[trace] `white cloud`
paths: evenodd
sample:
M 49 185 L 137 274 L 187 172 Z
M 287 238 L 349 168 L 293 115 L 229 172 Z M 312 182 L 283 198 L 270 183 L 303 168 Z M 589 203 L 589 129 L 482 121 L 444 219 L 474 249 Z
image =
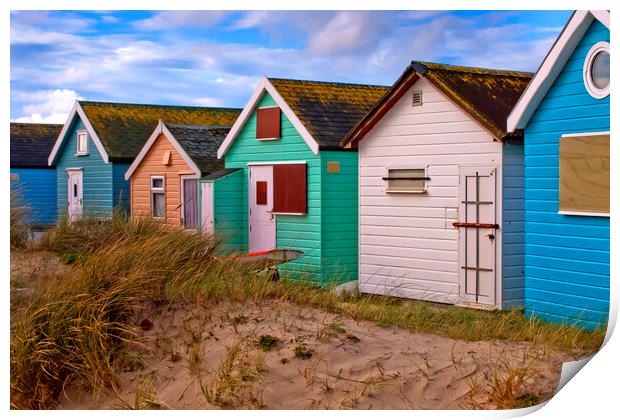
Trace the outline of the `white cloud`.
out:
M 396 12 L 280 11 L 254 12 L 232 15 L 236 21 L 222 23 L 225 16 L 199 12 L 159 13 L 134 25 L 154 29 L 158 25 L 163 27 L 160 33 L 146 33 L 144 28 L 127 33 L 85 34 L 66 33 L 55 26 L 51 29 L 46 22 L 47 13 L 29 17 L 32 23 L 25 25 L 26 15 L 11 20 L 11 117 L 41 121 L 53 119 L 63 122 L 77 91 L 89 99 L 134 102 L 192 104 L 208 106 L 243 106 L 262 75 L 293 78 L 381 84 L 391 84 L 411 60 L 437 61 L 463 65 L 534 70 L 550 45 L 555 34 L 544 31 L 531 39 L 529 34 L 537 32 L 534 25 L 513 26 L 492 13 L 463 18 L 450 13 L 421 12 L 416 16 Z M 220 24 L 208 31 L 226 31 L 225 38 L 236 39 L 230 30 L 255 28 L 261 35 L 237 42 L 212 40 L 185 36 L 184 25 L 214 25 L 217 20 Z M 52 110 L 47 102 L 51 92 L 64 92 L 69 99 L 65 109 Z
M 76 99 L 82 99 L 75 91 L 67 89 L 58 89 L 54 90 L 47 90 L 31 92 L 23 92 L 16 95 L 17 98 L 21 98 L 26 104 L 22 107 L 22 115 L 14 121 L 19 122 L 52 123 L 64 123 Z
M 350 11 L 346 12 L 340 12 L 329 21 L 322 30 L 311 36 L 308 43 L 309 50 L 316 54 L 325 55 L 330 55 L 373 50 L 386 34 L 390 32 L 392 27 L 385 14 L 378 14 L 374 12 Z
M 158 11 L 153 17 L 141 20 L 135 22 L 134 26 L 139 29 L 146 30 L 155 30 L 168 29 L 180 27 L 198 26 L 205 27 L 211 27 L 221 22 L 230 12 L 226 11 L 218 11 L 214 10 L 206 11 L 188 11 Z

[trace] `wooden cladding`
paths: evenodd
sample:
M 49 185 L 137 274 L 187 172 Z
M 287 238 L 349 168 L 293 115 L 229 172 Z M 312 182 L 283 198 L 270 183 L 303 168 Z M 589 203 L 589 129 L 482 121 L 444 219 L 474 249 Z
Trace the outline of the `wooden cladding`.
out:
M 595 213 L 608 214 L 610 210 L 610 149 L 609 134 L 595 134 L 597 135 L 573 136 L 568 136 L 560 138 L 559 155 L 559 210 L 563 212 L 588 213 Z
M 273 211 L 279 213 L 307 214 L 307 168 L 306 164 L 278 164 L 273 166 L 274 200 Z
M 267 205 L 268 202 L 267 197 L 267 190 L 268 190 L 266 181 L 257 181 L 256 184 L 256 204 L 259 205 Z
M 281 137 L 281 110 L 277 107 L 271 107 L 267 108 L 257 108 L 256 137 L 259 140 L 277 139 Z

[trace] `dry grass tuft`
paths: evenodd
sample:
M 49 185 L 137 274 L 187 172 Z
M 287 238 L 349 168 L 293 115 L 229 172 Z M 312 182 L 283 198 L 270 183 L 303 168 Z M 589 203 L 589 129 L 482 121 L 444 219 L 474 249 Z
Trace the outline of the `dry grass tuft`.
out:
M 11 248 L 20 248 L 25 247 L 28 241 L 30 230 L 30 226 L 27 220 L 29 212 L 29 208 L 24 203 L 21 195 L 19 191 L 11 189 L 10 196 L 10 242 Z
M 590 331 L 566 325 L 552 325 L 533 318 L 525 318 L 519 310 L 489 312 L 379 296 L 336 295 L 327 288 L 284 278 L 274 282 L 257 264 L 242 264 L 238 261 L 214 256 L 218 240 L 198 234 L 166 229 L 151 221 L 134 220 L 118 215 L 107 221 L 87 220 L 75 223 L 61 223 L 46 233 L 40 246 L 61 255 L 74 255 L 74 270 L 67 276 L 37 287 L 27 305 L 11 322 L 11 405 L 15 408 L 46 408 L 53 405 L 69 381 L 80 380 L 94 390 L 115 386 L 116 372 L 114 362 L 123 348 L 136 337 L 136 330 L 129 324 L 130 316 L 146 303 L 163 308 L 174 302 L 195 301 L 204 306 L 220 301 L 257 302 L 276 299 L 302 306 L 311 306 L 354 318 L 424 333 L 432 333 L 469 341 L 490 340 L 524 341 L 577 354 L 592 353 L 600 347 L 605 333 L 604 329 Z M 240 344 L 230 349 L 229 356 L 218 370 L 217 379 L 204 385 L 205 399 L 217 405 L 237 404 L 235 396 L 240 387 L 258 377 L 259 367 L 243 362 L 248 354 Z M 514 384 L 522 380 L 516 372 L 510 381 L 497 379 L 497 392 L 507 401 L 518 393 Z M 343 334 L 335 323 L 327 328 L 332 333 Z M 261 401 L 260 396 L 254 396 L 255 405 Z M 242 324 L 241 318 L 232 323 Z
M 210 404 L 222 407 L 238 407 L 242 405 L 250 405 L 259 403 L 261 399 L 254 394 L 250 388 L 255 382 L 261 378 L 261 372 L 264 366 L 264 361 L 260 355 L 252 355 L 250 351 L 252 340 L 248 337 L 242 337 L 230 347 L 226 355 L 216 370 L 206 382 L 201 384 L 201 389 L 206 401 Z

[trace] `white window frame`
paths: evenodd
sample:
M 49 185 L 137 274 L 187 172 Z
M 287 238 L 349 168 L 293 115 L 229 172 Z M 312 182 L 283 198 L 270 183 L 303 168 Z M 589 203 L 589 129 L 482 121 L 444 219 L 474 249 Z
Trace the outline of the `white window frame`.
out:
M 166 196 L 165 187 L 166 183 L 164 175 L 154 175 L 150 177 L 150 188 L 149 192 L 150 198 L 150 215 L 153 219 L 160 220 L 164 220 L 166 217 Z M 163 194 L 164 206 L 164 212 L 163 216 L 154 216 L 154 209 L 155 211 L 153 196 L 154 198 L 154 193 Z M 153 186 L 153 181 L 157 179 L 162 180 L 162 186 L 161 188 Z
M 389 180 L 385 180 L 386 185 L 385 188 L 385 192 L 389 194 L 397 193 L 396 194 L 402 193 L 407 194 L 428 194 L 428 180 L 424 180 L 423 190 L 418 190 L 390 189 L 389 184 Z M 391 166 L 385 168 L 385 177 L 389 178 L 390 174 L 390 170 L 424 170 L 424 177 L 428 177 L 428 165 L 424 166 Z
M 595 58 L 599 53 L 604 52 L 610 53 L 610 44 L 604 41 L 600 41 L 593 45 L 589 51 L 584 61 L 583 72 L 583 79 L 585 87 L 589 94 L 596 99 L 601 99 L 607 97 L 610 93 L 610 84 L 606 87 L 602 89 L 597 87 L 592 78 L 591 69 Z
M 79 157 L 80 156 L 88 155 L 88 135 L 86 130 L 81 130 L 76 132 L 76 153 Z M 85 138 L 85 148 L 84 150 L 80 150 L 80 136 L 82 136 L 82 134 Z

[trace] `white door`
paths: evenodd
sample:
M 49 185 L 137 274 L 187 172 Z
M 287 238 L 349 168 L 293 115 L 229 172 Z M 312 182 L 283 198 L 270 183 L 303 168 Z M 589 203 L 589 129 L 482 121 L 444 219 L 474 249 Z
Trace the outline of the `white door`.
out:
M 492 306 L 496 304 L 496 232 L 499 227 L 496 223 L 496 188 L 495 169 L 480 167 L 464 167 L 460 169 L 459 214 L 459 221 L 456 225 L 459 229 L 459 274 L 460 298 L 464 303 L 479 304 L 485 306 Z
M 77 220 L 81 218 L 83 210 L 83 174 L 81 170 L 72 170 L 68 172 L 68 217 L 70 221 Z
M 251 252 L 272 250 L 276 248 L 276 231 L 275 218 L 272 213 L 273 205 L 273 170 L 272 166 L 265 165 L 249 166 L 249 198 L 248 196 L 249 203 L 248 207 L 249 211 L 249 251 Z
M 213 189 L 213 182 L 200 182 L 201 190 L 201 225 L 203 233 L 212 233 L 214 225 L 214 212 Z

